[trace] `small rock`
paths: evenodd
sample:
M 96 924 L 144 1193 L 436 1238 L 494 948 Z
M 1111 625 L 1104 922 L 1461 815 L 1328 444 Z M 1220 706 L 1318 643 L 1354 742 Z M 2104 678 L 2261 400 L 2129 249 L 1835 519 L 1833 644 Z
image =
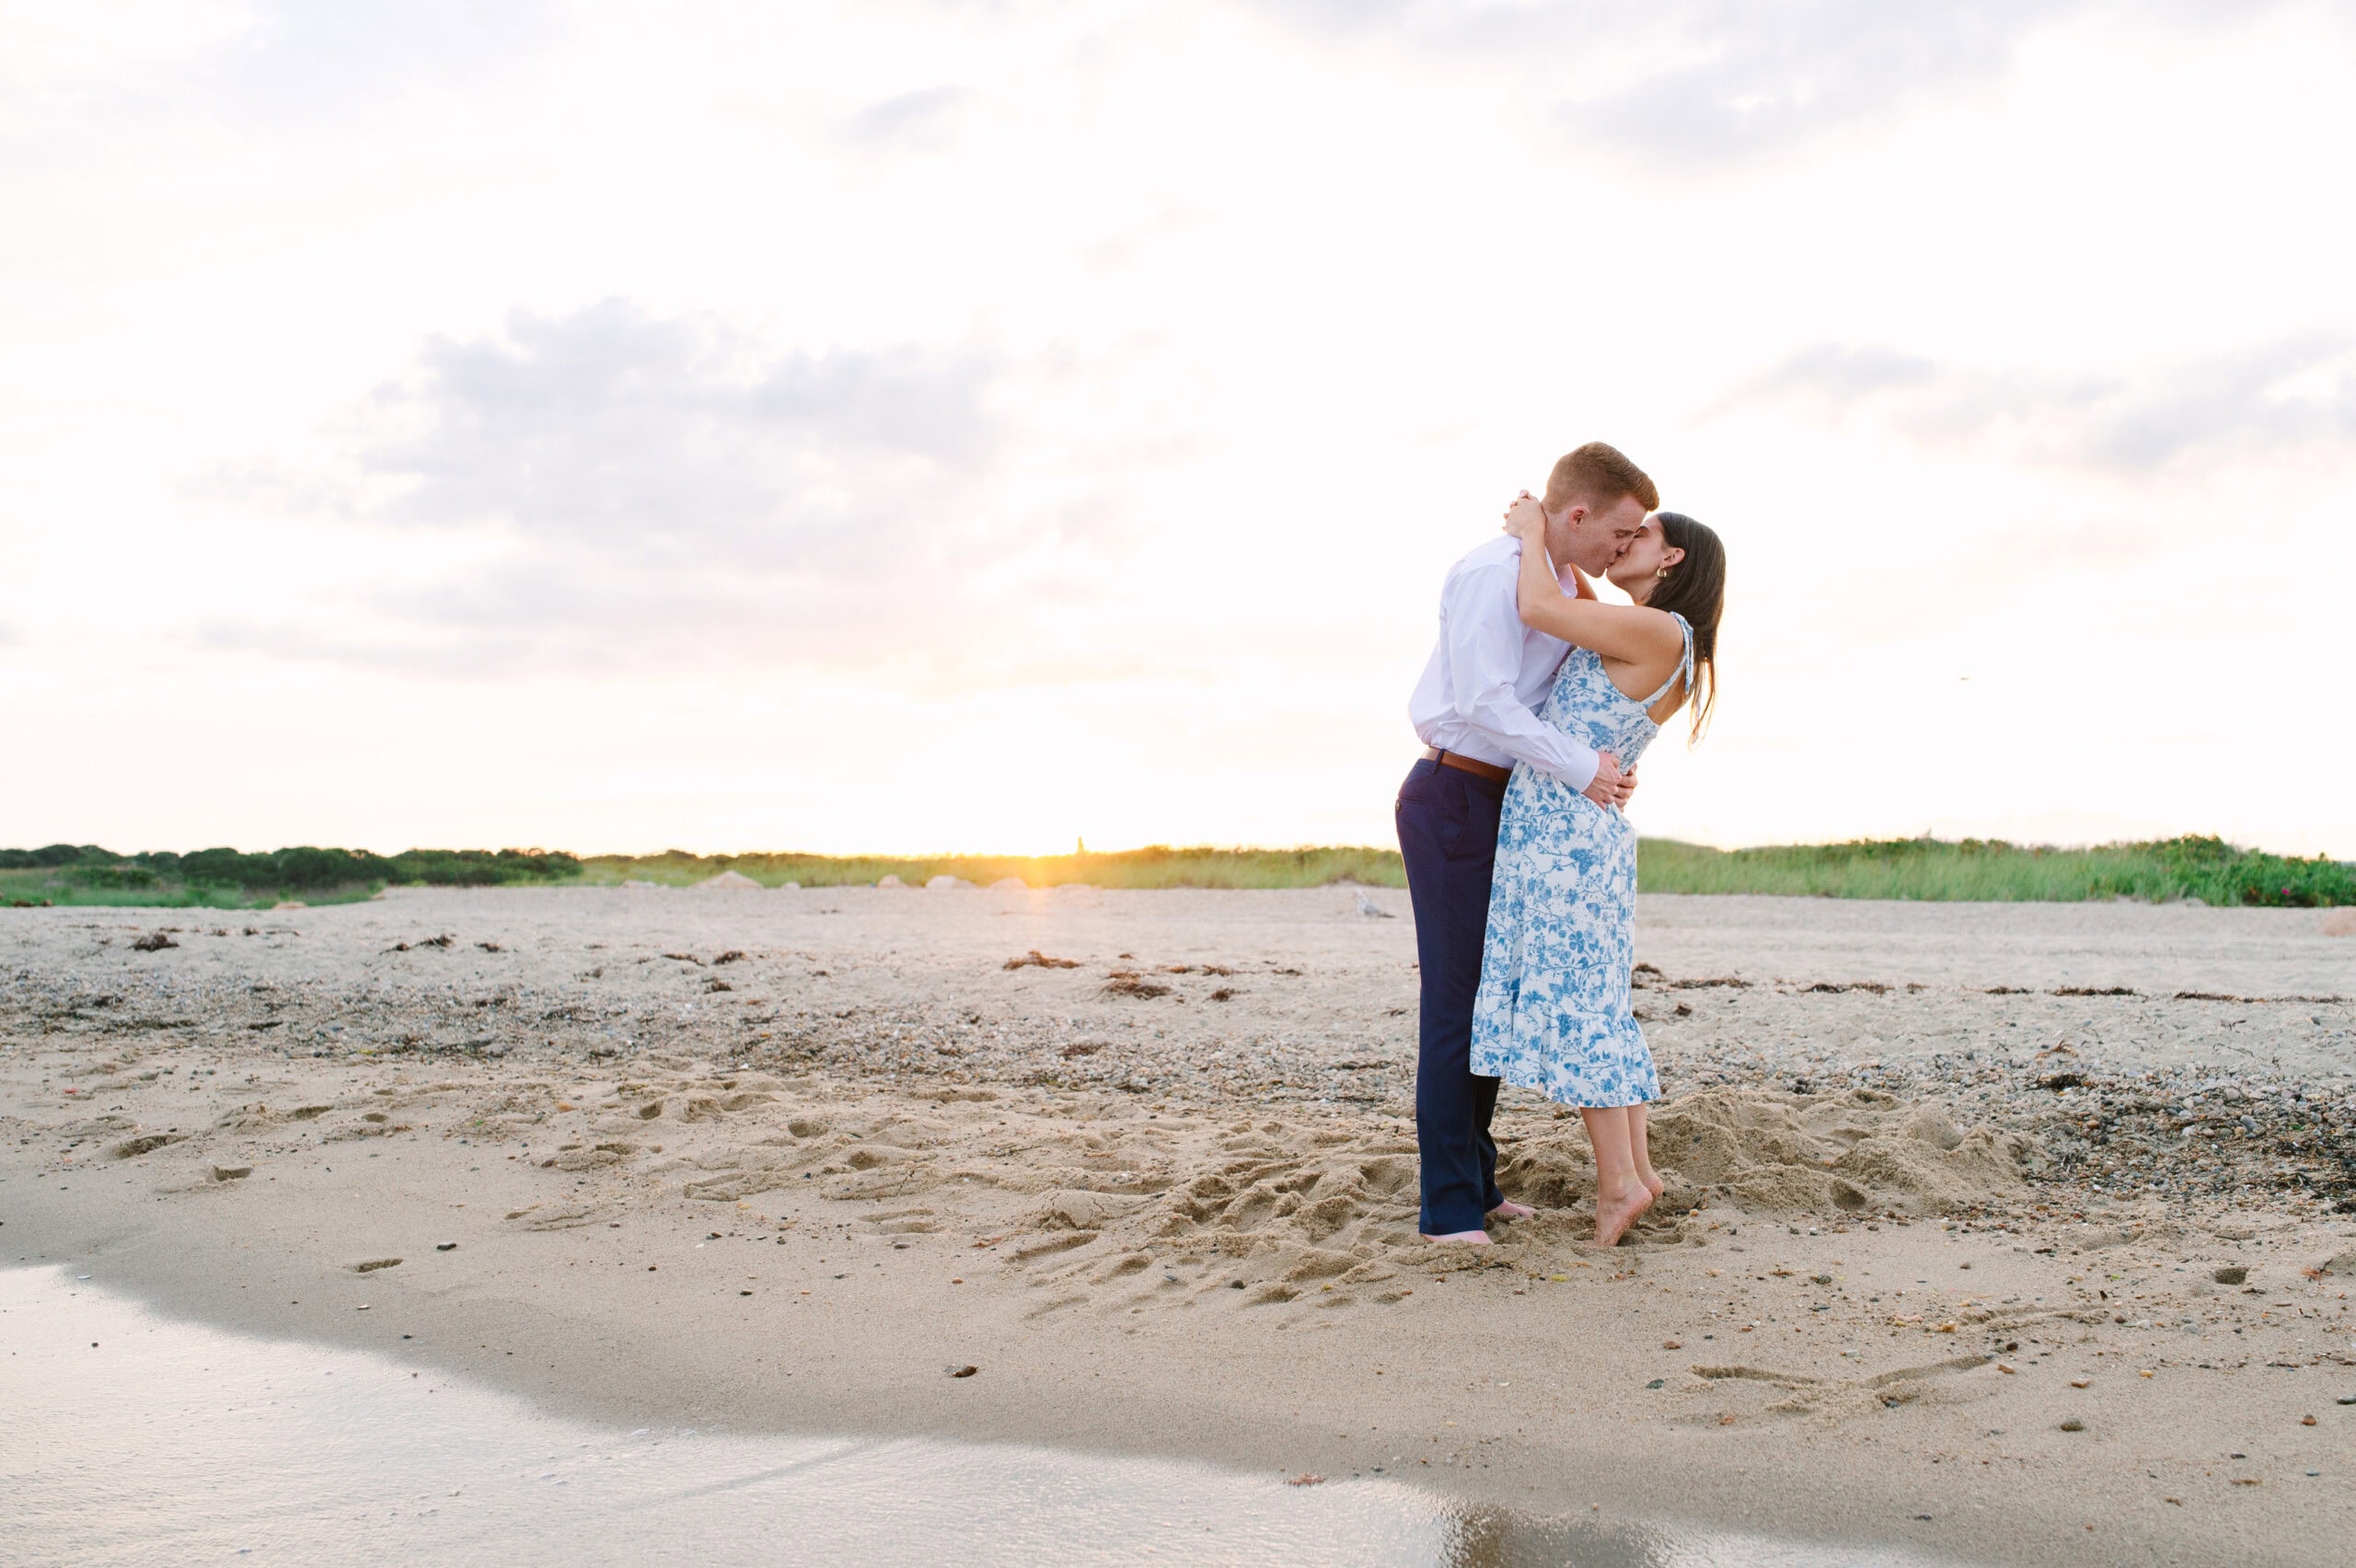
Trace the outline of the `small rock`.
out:
M 1304 1472 L 1288 1479 L 1286 1485 L 1296 1487 L 1305 1487 L 1322 1483 L 1326 1478 L 1322 1476 Z
M 354 1273 L 364 1274 L 399 1265 L 403 1260 L 396 1257 L 365 1261 L 352 1265 Z
M 2317 1424 L 2317 1418 L 2312 1414 L 2307 1414 L 2303 1416 L 2300 1424 L 2304 1426 L 2312 1426 Z
M 2063 1420 L 2060 1424 L 2060 1430 L 2066 1432 L 2079 1432 L 2085 1430 L 2083 1421 L 2079 1418 L 2073 1416 Z
M 158 931 L 139 938 L 130 944 L 133 951 L 145 952 L 175 948 L 179 945 L 165 933 Z
M 2090 1387 L 2091 1379 L 2087 1378 L 2072 1379 L 2069 1386 L 2074 1389 L 2083 1389 Z
M 457 1249 L 458 1244 L 453 1240 L 436 1244 L 436 1251 L 447 1251 Z
M 2235 1265 L 2217 1268 L 2212 1275 L 2215 1283 L 2224 1285 L 2242 1285 L 2247 1278 L 2249 1270 L 2245 1266 Z
M 1665 1388 L 1665 1378 L 1655 1378 L 1647 1382 L 1645 1386 L 1648 1390 L 1657 1390 Z
M 248 1177 L 252 1171 L 252 1166 L 228 1167 L 214 1166 L 210 1170 L 213 1181 L 225 1182 Z
M 1667 1350 L 1679 1350 L 1682 1348 L 1682 1342 L 1672 1339 L 1662 1342 L 1662 1349 Z
M 970 1378 L 977 1374 L 978 1368 L 975 1365 L 968 1364 L 946 1368 L 947 1375 L 955 1378 Z

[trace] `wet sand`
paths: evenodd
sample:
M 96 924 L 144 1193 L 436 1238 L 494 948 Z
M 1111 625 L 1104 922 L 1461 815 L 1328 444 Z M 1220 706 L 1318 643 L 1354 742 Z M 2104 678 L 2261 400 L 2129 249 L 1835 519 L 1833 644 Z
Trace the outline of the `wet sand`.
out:
M 253 917 L 52 909 L 0 913 L 0 1255 L 75 1267 L 206 1321 L 380 1349 L 407 1343 L 445 1364 L 580 1413 L 762 1430 L 988 1438 L 1216 1459 L 1293 1474 L 1402 1478 L 1474 1502 L 1895 1545 L 1978 1561 L 2336 1562 L 2356 1514 L 2356 1337 L 2344 1296 L 2356 1266 L 2348 1136 L 2356 1082 L 2356 948 L 2305 912 L 1647 898 L 1639 998 L 1671 1099 L 1658 1119 L 1670 1197 L 1628 1247 L 1588 1245 L 1576 1122 L 1516 1092 L 1500 1112 L 1507 1188 L 1542 1209 L 1484 1254 L 1430 1249 L 1414 1237 L 1412 932 L 1403 894 L 1341 889 L 1272 894 L 920 891 L 404 893 L 367 905 Z

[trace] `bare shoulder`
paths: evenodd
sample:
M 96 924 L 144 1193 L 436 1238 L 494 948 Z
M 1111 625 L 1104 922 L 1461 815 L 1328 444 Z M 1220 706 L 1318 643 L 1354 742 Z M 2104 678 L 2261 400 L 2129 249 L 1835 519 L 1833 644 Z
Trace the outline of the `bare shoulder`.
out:
M 1669 612 L 1640 605 L 1630 605 L 1628 610 L 1635 619 L 1633 628 L 1649 650 L 1672 660 L 1681 657 L 1685 641 L 1684 626 L 1678 617 Z

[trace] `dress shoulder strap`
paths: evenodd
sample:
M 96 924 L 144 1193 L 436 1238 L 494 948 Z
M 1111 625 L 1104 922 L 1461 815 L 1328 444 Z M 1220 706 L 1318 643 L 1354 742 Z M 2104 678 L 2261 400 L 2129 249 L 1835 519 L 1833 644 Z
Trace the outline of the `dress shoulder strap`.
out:
M 1685 617 L 1675 612 L 1670 612 L 1672 618 L 1676 620 L 1682 635 L 1683 651 L 1679 667 L 1659 688 L 1637 705 L 1648 711 L 1676 687 L 1680 680 L 1690 681 L 1693 662 L 1693 635 L 1692 627 Z

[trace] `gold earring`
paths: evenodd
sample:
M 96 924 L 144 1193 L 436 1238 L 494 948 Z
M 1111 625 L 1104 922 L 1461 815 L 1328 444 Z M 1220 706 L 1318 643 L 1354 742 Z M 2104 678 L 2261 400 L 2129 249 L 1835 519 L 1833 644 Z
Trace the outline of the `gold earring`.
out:
M 1670 568 L 1664 564 L 1656 571 L 1656 581 L 1664 580 L 1669 575 Z

